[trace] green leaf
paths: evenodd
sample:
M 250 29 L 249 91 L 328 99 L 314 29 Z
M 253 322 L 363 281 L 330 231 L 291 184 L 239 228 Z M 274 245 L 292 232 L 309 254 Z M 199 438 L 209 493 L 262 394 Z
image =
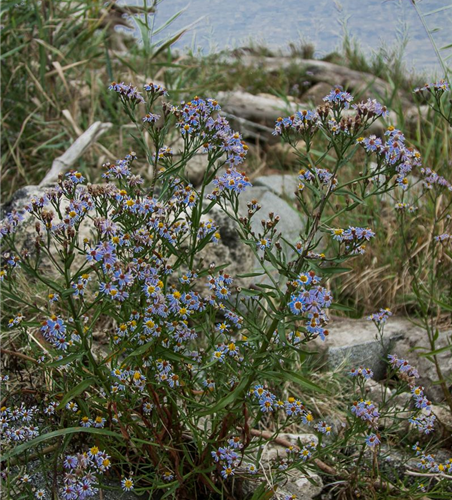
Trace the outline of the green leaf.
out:
M 448 6 L 441 7 L 428 12 L 422 15 L 425 17 L 441 12 L 449 9 L 452 8 L 452 5 L 446 5 Z
M 287 341 L 285 333 L 285 326 L 284 321 L 280 321 L 279 320 L 277 329 L 279 338 L 281 342 L 283 345 L 286 344 Z
M 154 345 L 155 345 L 155 341 L 153 340 L 151 341 L 146 343 L 133 351 L 125 358 L 124 363 L 127 363 L 128 360 L 135 356 L 138 356 L 143 354 L 147 351 Z
M 152 57 L 153 59 L 155 58 L 162 52 L 166 49 L 170 47 L 187 31 L 184 29 L 172 37 L 167 40 L 153 53 Z
M 87 433 L 111 436 L 123 440 L 125 438 L 120 434 L 104 429 L 96 428 L 74 427 L 72 428 L 62 429 L 44 434 L 32 440 L 15 447 L 15 448 L 6 453 L 2 454 L 0 461 L 5 461 L 17 455 L 22 455 L 27 449 L 32 448 L 43 442 L 59 437 L 71 434 L 80 433 Z
M 268 490 L 269 486 L 266 482 L 262 482 L 254 492 L 254 493 L 250 500 L 268 500 L 274 497 L 275 492 L 274 489 L 269 489 Z
M 80 358 L 83 357 L 83 353 L 73 353 L 59 360 L 46 364 L 47 367 L 51 368 L 65 365 L 70 363 L 75 360 Z
M 337 195 L 341 195 L 350 197 L 352 199 L 359 204 L 362 204 L 363 202 L 359 197 L 352 192 L 348 190 L 342 189 L 337 189 L 339 190 L 334 190 L 334 194 Z
M 5 53 L 0 56 L 0 60 L 2 61 L 9 57 L 15 53 L 19 51 L 25 46 L 29 43 L 27 42 L 19 46 L 14 48 L 9 51 Z
M 309 390 L 326 394 L 330 392 L 325 388 L 321 387 L 308 379 L 294 372 L 282 371 L 266 371 L 261 373 L 264 376 L 270 378 L 274 380 L 281 380 L 290 381 Z
M 422 353 L 418 355 L 424 357 L 434 356 L 450 350 L 452 353 L 452 345 L 448 345 L 441 348 L 425 353 Z
M 259 291 L 257 290 L 248 289 L 244 288 L 241 288 L 240 294 L 247 296 L 255 296 L 259 294 Z
M 329 309 L 344 311 L 349 312 L 355 312 L 355 309 L 351 307 L 342 304 L 336 303 L 332 303 Z
M 246 378 L 243 378 L 239 385 L 228 395 L 221 400 L 215 405 L 213 407 L 209 406 L 209 408 L 196 413 L 196 416 L 204 416 L 213 414 L 217 413 L 236 400 L 241 394 L 243 390 L 246 386 L 247 382 Z
M 97 381 L 93 378 L 88 378 L 79 384 L 67 393 L 65 395 L 59 405 L 57 409 L 62 409 L 68 401 L 69 401 L 75 397 L 80 394 L 88 388 L 95 385 Z
M 262 276 L 266 274 L 263 272 L 251 272 L 253 273 L 248 273 L 236 275 L 237 278 L 244 278 L 253 277 Z

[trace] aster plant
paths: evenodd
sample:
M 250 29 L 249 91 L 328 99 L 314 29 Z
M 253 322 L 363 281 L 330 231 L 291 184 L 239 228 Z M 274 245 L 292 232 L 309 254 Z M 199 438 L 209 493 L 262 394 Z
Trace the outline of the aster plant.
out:
M 279 215 L 264 213 L 260 233 L 251 228 L 261 208 L 257 199 L 248 203 L 246 213 L 239 211 L 239 198 L 252 184 L 243 168 L 248 148 L 240 133 L 232 129 L 216 100 L 197 97 L 176 106 L 162 100 L 168 93 L 159 83 L 148 83 L 142 91 L 124 83 L 111 83 L 110 90 L 117 95 L 136 128 L 135 138 L 143 157 L 132 151 L 104 168 L 103 183 L 90 185 L 78 170 L 64 173 L 55 187 L 28 202 L 24 211 L 10 212 L 2 223 L 2 294 L 15 313 L 5 326 L 24 351 L 9 350 L 41 377 L 25 402 L 21 401 L 7 375 L 3 378 L 2 439 L 4 445 L 3 480 L 8 490 L 42 498 L 86 499 L 108 485 L 108 478 L 119 478 L 122 490 L 153 493 L 158 498 L 234 498 L 242 480 L 262 480 L 253 498 L 268 498 L 291 470 L 306 475 L 318 469 L 333 481 L 337 475 L 350 491 L 389 488 L 376 480 L 380 447 L 385 440 L 379 422 L 393 413 L 389 400 L 378 404 L 365 398 L 366 384 L 373 374 L 369 368 L 357 367 L 351 374 L 352 395 L 344 429 L 334 429 L 304 397 L 304 393 L 321 395 L 329 390 L 300 370 L 313 354 L 304 346 L 315 341 L 328 342 L 329 310 L 341 309 L 329 287 L 329 277 L 343 270 L 346 262 L 363 254 L 376 235 L 370 227 L 340 227 L 341 214 L 358 209 L 366 198 L 407 189 L 413 169 L 421 169 L 420 153 L 407 145 L 402 132 L 390 126 L 382 139 L 366 133 L 371 125 L 389 111 L 375 100 L 353 104 L 352 95 L 340 88 L 333 89 L 316 110 L 303 110 L 276 121 L 274 133 L 296 148 L 300 163 L 299 184 L 296 195 L 303 212 L 303 229 L 295 242 L 278 230 Z M 255 260 L 255 269 L 236 277 L 229 275 L 226 262 L 205 262 L 205 247 L 221 244 L 221 229 L 214 215 L 223 212 Z M 400 381 L 413 393 L 408 419 L 420 433 L 431 432 L 435 422 L 422 388 L 414 384 L 416 373 L 393 355 L 387 367 L 405 374 Z M 288 447 L 287 456 L 262 465 L 263 450 L 290 426 L 309 426 L 316 436 L 310 443 Z M 35 488 L 26 467 L 38 457 L 51 457 L 52 465 L 46 472 L 46 489 Z M 201 187 L 197 189 L 186 180 L 191 157 L 200 152 L 206 153 L 207 163 Z M 343 474 L 340 462 L 330 458 L 349 447 L 358 447 L 359 459 L 355 472 Z M 344 181 L 342 174 L 360 148 L 366 158 L 359 177 Z M 176 158 L 167 140 L 176 129 L 183 144 L 183 154 Z M 19 232 L 33 220 L 32 244 L 19 248 Z M 149 182 L 135 172 L 137 161 L 145 161 L 151 170 Z M 99 331 L 106 337 L 104 349 L 95 349 Z M 422 463 L 438 463 L 416 448 Z M 320 136 L 328 145 L 320 154 L 315 146 Z M 39 291 L 32 297 L 23 292 L 29 284 Z M 374 315 L 379 322 L 390 316 L 385 312 Z M 440 464 L 445 475 L 452 465 Z M 338 207 L 333 215 L 326 208 Z

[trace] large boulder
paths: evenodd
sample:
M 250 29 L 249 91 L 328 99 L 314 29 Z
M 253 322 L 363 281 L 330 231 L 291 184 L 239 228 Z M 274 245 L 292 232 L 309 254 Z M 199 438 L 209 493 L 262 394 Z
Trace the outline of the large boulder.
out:
M 273 174 L 271 175 L 261 176 L 257 178 L 253 179 L 253 185 L 259 187 L 266 188 L 267 190 L 281 198 L 291 201 L 295 201 L 296 197 L 295 194 L 298 190 L 299 180 L 297 175 L 289 174 Z
M 292 470 L 287 475 L 286 479 L 278 484 L 267 484 L 266 490 L 273 489 L 276 493 L 275 499 L 283 499 L 290 495 L 294 495 L 299 499 L 311 500 L 321 493 L 323 486 L 322 478 L 317 474 L 313 472 L 305 474 L 297 470 Z M 264 471 L 275 465 L 280 459 L 284 460 L 287 456 L 286 446 L 272 442 L 264 449 L 260 459 L 260 466 Z M 318 442 L 318 438 L 312 434 L 282 434 L 278 437 L 290 443 L 296 447 L 300 447 L 312 442 Z M 253 481 L 251 478 L 243 482 L 242 489 L 247 498 L 251 498 L 254 493 L 262 484 L 261 480 Z
M 318 339 L 314 342 L 317 348 L 324 353 L 328 368 L 332 369 L 364 366 L 373 370 L 375 380 L 380 380 L 386 375 L 386 358 L 388 353 L 392 351 L 395 341 L 402 338 L 407 325 L 392 321 L 387 324 L 382 338 L 378 338 L 378 332 L 372 322 L 364 320 L 356 320 L 341 318 L 335 318 L 329 326 L 329 335 L 324 343 Z
M 385 326 L 383 337 L 379 337 L 377 329 L 372 322 L 365 319 L 357 320 L 341 318 L 335 318 L 331 323 L 329 329 L 330 334 L 325 342 L 318 340 L 314 341 L 316 348 L 323 352 L 328 368 L 332 369 L 364 366 L 372 369 L 374 373 L 374 379 L 378 381 L 384 378 L 386 374 L 388 353 L 395 354 L 400 358 L 406 359 L 418 369 L 419 375 L 418 383 L 424 386 L 428 397 L 433 401 L 442 401 L 443 397 L 441 389 L 437 383 L 438 379 L 434 365 L 424 354 L 430 351 L 427 333 L 424 329 L 414 324 L 408 318 L 398 317 L 391 317 Z M 449 387 L 452 383 L 452 356 L 450 350 L 445 350 L 437 354 L 438 362 Z M 436 342 L 436 349 L 440 349 L 448 345 L 452 332 L 448 331 L 439 332 L 439 336 Z
M 320 82 L 315 84 L 304 93 L 302 97 L 304 101 L 312 104 L 316 106 L 324 104 L 323 98 L 329 94 L 332 87 L 330 83 Z
M 243 214 L 247 214 L 247 203 L 252 200 L 257 200 L 262 207 L 260 211 L 252 218 L 252 230 L 257 234 L 262 231 L 262 227 L 261 220 L 267 220 L 270 212 L 280 216 L 280 221 L 277 226 L 278 232 L 282 233 L 286 239 L 292 242 L 296 242 L 303 227 L 303 223 L 301 218 L 299 212 L 279 196 L 278 189 L 275 188 L 276 192 L 268 187 L 261 178 L 260 185 L 256 185 L 248 189 L 240 195 L 239 202 L 239 206 L 240 210 Z M 283 184 L 281 181 L 280 185 L 282 194 Z M 288 187 L 288 190 L 292 188 Z

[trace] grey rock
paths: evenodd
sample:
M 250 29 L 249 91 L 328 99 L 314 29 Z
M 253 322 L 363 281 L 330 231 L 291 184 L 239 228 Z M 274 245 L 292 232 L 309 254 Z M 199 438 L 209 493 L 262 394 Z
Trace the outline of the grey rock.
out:
M 264 187 L 281 198 L 287 199 L 294 202 L 296 198 L 295 193 L 298 189 L 299 181 L 297 175 L 289 174 L 272 174 L 274 175 L 263 176 L 253 179 L 253 186 Z
M 306 143 L 302 140 L 300 140 L 295 143 L 295 148 L 291 145 L 287 143 L 283 142 L 279 142 L 275 144 L 271 144 L 267 149 L 269 156 L 269 160 L 272 161 L 273 156 L 277 165 L 282 166 L 285 170 L 290 171 L 294 168 L 291 167 L 299 168 L 301 164 L 300 158 L 297 152 L 304 151 L 306 148 Z M 291 176 L 291 174 L 287 173 L 283 175 Z
M 330 334 L 325 342 L 318 340 L 314 341 L 315 347 L 323 352 L 329 369 L 336 369 L 340 366 L 347 367 L 355 367 L 364 366 L 372 369 L 374 373 L 374 379 L 378 381 L 383 379 L 386 373 L 386 360 L 389 353 L 395 354 L 400 358 L 406 359 L 418 369 L 420 377 L 417 382 L 425 387 L 426 394 L 434 402 L 443 401 L 441 389 L 437 384 L 437 376 L 433 365 L 426 357 L 421 355 L 429 350 L 427 333 L 424 329 L 413 324 L 409 319 L 401 317 L 390 317 L 385 327 L 383 338 L 379 339 L 377 330 L 373 323 L 364 319 L 358 320 L 337 318 L 331 322 L 329 330 Z M 437 355 L 444 376 L 449 386 L 452 382 L 452 359 L 451 352 L 447 350 Z M 446 346 L 452 332 L 440 332 L 436 345 L 437 349 Z
M 262 265 L 248 245 L 242 243 L 238 234 L 235 222 L 225 213 L 215 206 L 208 215 L 207 219 L 212 219 L 218 226 L 221 238 L 219 244 L 208 244 L 196 258 L 203 261 L 203 267 L 212 263 L 218 265 L 230 263 L 225 272 L 234 276 L 247 273 L 262 271 Z M 255 198 L 263 208 L 253 217 L 251 226 L 256 235 L 262 232 L 261 219 L 267 220 L 270 212 L 280 216 L 280 221 L 276 228 L 290 241 L 296 242 L 303 225 L 298 213 L 291 205 L 264 186 L 253 186 L 241 194 L 239 200 L 239 215 L 246 216 L 248 211 L 247 203 Z M 235 285 L 248 287 L 252 282 L 266 281 L 266 278 L 251 278 L 234 280 Z M 275 271 L 274 279 L 280 279 Z M 271 267 L 267 262 L 266 267 Z
M 186 175 L 189 181 L 196 187 L 201 185 L 208 165 L 208 154 L 197 154 L 189 160 L 185 168 L 186 170 Z
M 452 414 L 449 408 L 445 406 L 436 405 L 432 405 L 432 410 L 435 415 L 442 426 L 450 433 L 449 436 L 452 436 Z
M 187 161 L 185 168 L 185 175 L 188 180 L 197 188 L 201 184 L 208 165 L 208 155 L 201 153 L 196 153 L 191 159 Z M 176 161 L 179 161 L 183 154 L 184 148 L 184 140 L 179 136 L 171 143 L 171 147 L 173 150 Z
M 274 127 L 276 119 L 281 116 L 286 116 L 291 114 L 298 110 L 300 106 L 296 103 L 289 100 L 285 100 L 273 95 L 263 93 L 255 95 L 239 90 L 235 90 L 230 92 L 223 92 L 221 91 L 217 93 L 217 99 L 221 104 L 223 110 L 227 113 L 266 125 L 272 129 Z
M 320 494 L 323 488 L 323 482 L 320 476 L 311 472 L 306 475 L 304 475 L 297 471 L 291 471 L 288 475 L 287 483 L 281 485 L 281 489 L 277 493 L 277 498 L 284 499 L 289 494 L 293 494 L 297 498 L 305 500 L 310 500 Z
M 280 221 L 277 226 L 277 234 L 282 233 L 285 239 L 292 243 L 298 242 L 300 232 L 303 228 L 303 223 L 297 210 L 284 200 L 265 187 L 258 186 L 254 186 L 242 193 L 239 199 L 239 210 L 242 215 L 247 215 L 247 203 L 253 199 L 257 200 L 262 207 L 260 211 L 252 217 L 251 226 L 252 230 L 257 235 L 263 232 L 261 221 L 269 219 L 269 213 L 280 216 Z M 272 276 L 274 281 L 280 282 L 283 277 L 279 273 L 267 260 L 264 266 Z M 255 255 L 253 263 L 247 272 L 260 272 L 264 269 L 261 262 Z M 267 275 L 253 279 L 254 283 L 263 283 L 270 284 L 271 280 Z M 281 240 L 282 247 L 288 257 L 292 257 L 290 248 Z
M 380 380 L 386 375 L 386 357 L 389 352 L 393 352 L 391 349 L 396 339 L 402 338 L 407 327 L 406 323 L 401 324 L 396 321 L 389 321 L 385 328 L 383 338 L 379 340 L 377 330 L 371 321 L 363 320 L 341 319 L 332 322 L 329 328 L 329 335 L 325 343 L 318 339 L 314 343 L 318 349 L 325 351 L 329 369 L 336 369 L 340 366 L 349 367 L 357 367 L 361 366 L 372 369 L 376 381 Z
M 331 84 L 323 82 L 320 82 L 315 84 L 303 94 L 303 101 L 311 103 L 315 105 L 315 106 L 319 105 L 324 104 L 323 98 L 330 93 L 332 88 Z
M 403 336 L 394 344 L 393 353 L 400 358 L 407 359 L 411 364 L 417 368 L 419 375 L 418 384 L 424 386 L 427 397 L 434 402 L 441 402 L 444 398 L 441 388 L 438 384 L 438 376 L 434 364 L 426 357 L 421 355 L 431 351 L 426 330 L 422 328 L 414 326 L 409 320 L 400 318 L 393 319 L 401 326 L 405 324 L 406 328 Z M 446 350 L 437 354 L 437 359 L 447 386 L 451 392 L 452 386 L 452 349 Z M 441 349 L 452 343 L 452 330 L 438 332 L 438 338 L 435 343 L 435 349 Z M 389 319 L 388 326 L 390 325 L 392 318 Z
M 120 484 L 117 482 L 109 481 L 104 483 L 106 487 L 119 488 L 114 490 L 110 489 L 100 488 L 100 490 L 93 498 L 93 500 L 148 500 L 150 497 L 148 493 L 142 496 L 138 496 L 131 491 L 127 492 L 123 491 Z M 102 490 L 102 496 L 99 494 Z
M 321 478 L 316 474 L 310 472 L 308 476 L 296 470 L 289 471 L 284 481 L 276 485 L 268 485 L 276 490 L 276 495 L 274 498 L 281 499 L 290 494 L 294 494 L 297 498 L 309 500 L 313 498 L 321 492 L 323 488 L 323 483 Z M 276 460 L 287 458 L 286 447 L 273 443 L 265 447 L 260 460 L 260 467 L 265 470 L 269 468 Z M 298 446 L 302 446 L 313 441 L 318 442 L 318 438 L 314 435 L 309 433 L 303 434 L 292 434 L 286 433 L 278 436 Z M 259 481 L 246 480 L 243 485 L 243 492 L 247 495 L 251 495 L 262 483 Z M 268 474 L 268 479 L 272 475 Z
M 316 435 L 309 433 L 297 434 L 287 433 L 279 434 L 278 437 L 286 440 L 292 444 L 296 446 L 301 447 L 309 443 L 313 442 L 318 443 L 318 438 Z M 263 453 L 262 459 L 267 463 L 271 462 L 279 458 L 283 459 L 287 458 L 287 452 L 285 447 L 279 445 L 274 443 L 270 443 L 266 448 Z
M 24 208 L 24 207 L 32 197 L 38 197 L 43 195 L 45 190 L 39 186 L 32 185 L 28 186 L 25 186 L 16 191 L 8 202 L 6 202 L 0 205 L 0 218 L 4 218 L 6 214 L 14 210 L 20 210 Z
M 208 244 L 204 248 L 196 257 L 197 261 L 202 263 L 202 267 L 206 267 L 211 264 L 217 266 L 225 264 L 229 264 L 225 271 L 235 278 L 238 275 L 248 273 L 253 267 L 255 262 L 255 258 L 251 249 L 241 241 L 234 222 L 228 215 L 215 206 L 209 213 L 205 220 L 212 219 L 218 227 L 221 239 L 217 244 Z M 247 283 L 239 279 L 234 279 L 234 285 L 239 286 L 246 286 Z
M 370 399 L 376 403 L 382 403 L 383 400 L 388 401 L 392 394 L 391 390 L 382 383 L 376 381 L 370 378 L 366 383 L 365 388 L 368 395 Z
M 257 234 L 262 232 L 261 219 L 267 220 L 269 212 L 280 216 L 280 221 L 277 226 L 278 232 L 281 232 L 285 238 L 292 242 L 296 242 L 303 227 L 302 221 L 297 210 L 278 196 L 267 187 L 261 186 L 253 186 L 240 195 L 239 202 L 239 208 L 242 214 L 247 214 L 247 203 L 255 198 L 263 208 L 253 217 L 251 226 L 253 231 Z
M 404 114 L 404 117 L 407 125 L 413 128 L 421 124 L 433 116 L 434 112 L 431 107 L 432 106 L 426 105 L 422 105 L 418 107 L 416 106 L 409 107 Z
M 392 95 L 393 91 L 391 84 L 372 74 L 351 69 L 347 67 L 329 62 L 290 56 L 266 57 L 256 56 L 252 54 L 242 54 L 239 61 L 245 66 L 257 66 L 268 72 L 277 71 L 285 71 L 296 65 L 298 68 L 306 73 L 306 79 L 312 81 L 313 83 L 324 82 L 332 86 L 341 85 L 345 89 L 352 92 L 355 97 L 359 100 L 370 98 L 375 98 L 380 99 Z M 404 92 L 397 92 L 398 96 L 402 104 L 406 108 L 412 104 Z

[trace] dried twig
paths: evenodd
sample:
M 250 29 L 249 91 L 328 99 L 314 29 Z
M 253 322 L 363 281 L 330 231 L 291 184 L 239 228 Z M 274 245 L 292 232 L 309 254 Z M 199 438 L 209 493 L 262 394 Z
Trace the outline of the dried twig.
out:
M 450 475 L 442 473 L 422 473 L 414 471 L 408 470 L 407 469 L 406 474 L 411 476 L 426 477 L 434 477 L 441 478 L 452 479 L 452 475 Z
M 95 122 L 78 138 L 64 154 L 54 160 L 51 168 L 39 185 L 40 187 L 57 181 L 59 174 L 73 166 L 74 163 L 83 155 L 86 150 L 98 140 L 101 135 L 112 127 L 112 123 Z
M 31 357 L 19 352 L 10 350 L 8 349 L 1 348 L 0 350 L 2 354 L 6 354 L 12 356 L 19 357 L 26 360 L 36 364 L 38 364 L 37 360 Z
M 254 429 L 250 430 L 251 435 L 258 437 L 262 437 L 287 448 L 293 447 L 299 450 L 299 447 L 295 445 L 289 441 L 283 438 L 279 437 L 275 437 L 271 432 L 267 431 L 261 431 Z M 340 475 L 334 468 L 328 465 L 319 459 L 314 459 L 314 462 L 319 468 L 321 470 L 327 474 L 334 476 Z

